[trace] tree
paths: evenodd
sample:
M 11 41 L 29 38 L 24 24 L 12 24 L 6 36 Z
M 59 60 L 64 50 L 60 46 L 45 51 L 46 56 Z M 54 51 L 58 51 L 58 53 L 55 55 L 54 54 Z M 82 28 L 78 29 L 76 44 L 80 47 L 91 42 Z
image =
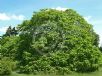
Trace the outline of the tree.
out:
M 24 42 L 20 45 L 24 45 L 19 47 L 23 49 L 20 52 L 22 51 L 22 53 L 20 53 L 20 56 L 23 56 L 24 52 L 26 52 L 32 54 L 33 58 L 35 58 L 37 55 L 37 59 L 42 58 L 42 56 L 46 55 L 48 58 L 50 55 L 50 54 L 61 51 L 65 53 L 70 55 L 73 51 L 75 49 L 80 47 L 80 50 L 75 50 L 75 54 L 75 58 L 79 58 L 78 57 L 76 54 L 77 53 L 79 53 L 81 57 L 81 53 L 85 54 L 85 58 L 88 55 L 86 54 L 86 53 L 90 52 L 90 54 L 87 54 L 90 55 L 95 55 L 95 53 L 99 54 L 99 50 L 98 48 L 97 50 L 98 44 L 98 36 L 94 31 L 91 24 L 88 24 L 84 19 L 84 18 L 77 13 L 71 9 L 69 9 L 65 11 L 60 11 L 52 9 L 45 9 L 34 13 L 32 18 L 30 19 L 32 20 L 27 20 L 22 23 L 22 24 L 18 26 L 20 32 L 20 36 L 23 41 Z M 90 66 L 87 67 L 87 70 L 85 69 L 82 71 L 85 72 L 89 70 L 93 71 L 91 65 L 94 65 L 92 64 L 97 63 L 98 65 L 98 61 L 96 62 L 91 63 L 90 60 L 92 57 L 86 60 L 90 61 L 89 62 Z M 27 63 L 23 65 L 25 68 L 26 64 L 28 67 L 29 62 L 32 62 L 33 59 L 29 59 L 31 60 L 26 61 Z M 99 57 L 100 55 L 97 56 L 92 58 L 99 60 L 96 58 Z M 74 67 L 76 67 L 73 65 L 74 63 L 75 62 L 71 63 L 71 62 L 67 64 L 72 64 Z M 75 68 L 72 69 L 79 69 L 78 68 L 78 67 Z M 98 66 L 94 69 L 96 70 L 98 67 Z M 21 61 L 24 60 L 26 59 L 21 59 Z M 87 50 L 87 52 L 82 52 Z M 87 64 L 83 64 L 86 66 L 87 66 Z M 79 65 L 80 69 L 82 68 Z M 25 57 L 21 57 L 19 58 L 23 58 Z M 84 63 L 84 59 L 82 62 Z M 92 51 L 94 53 L 91 53 Z M 75 64 L 78 65 L 78 63 Z M 80 70 L 76 70 L 78 71 L 80 71 Z M 91 47 L 86 47 L 89 46 Z M 80 58 L 79 61 L 80 63 Z M 84 48 L 85 46 L 86 48 Z M 67 60 L 66 58 L 65 60 Z M 68 65 L 70 66 L 72 65 Z
M 9 27 L 7 34 L 9 33 L 10 34 L 2 39 L 1 40 L 1 45 L 0 52 L 4 57 L 8 57 L 12 59 L 16 60 L 19 62 L 18 65 L 19 71 L 25 73 L 45 72 L 50 72 L 54 71 L 55 73 L 60 72 L 64 74 L 64 72 L 68 73 L 70 69 L 72 71 L 83 72 L 94 71 L 98 69 L 99 68 L 99 64 L 100 52 L 98 48 L 98 36 L 94 31 L 91 24 L 87 23 L 87 21 L 75 11 L 71 9 L 67 9 L 66 11 L 60 11 L 53 9 L 43 9 L 38 12 L 35 12 L 30 20 L 25 20 L 21 25 L 20 23 L 17 27 L 18 35 L 16 35 L 16 29 L 14 28 Z
M 18 33 L 18 32 L 14 26 L 13 29 L 10 25 L 7 29 L 6 33 L 1 37 L 5 37 L 9 36 L 9 37 L 13 35 L 17 35 Z

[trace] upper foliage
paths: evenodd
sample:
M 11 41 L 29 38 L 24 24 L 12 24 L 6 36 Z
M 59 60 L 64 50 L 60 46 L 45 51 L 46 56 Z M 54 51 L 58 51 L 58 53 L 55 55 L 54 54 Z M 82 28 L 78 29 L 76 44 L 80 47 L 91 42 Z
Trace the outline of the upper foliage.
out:
M 84 18 L 71 9 L 69 9 L 65 11 L 60 11 L 52 9 L 44 9 L 39 12 L 35 12 L 33 15 L 32 19 L 29 21 L 25 21 L 20 25 L 18 26 L 21 32 L 21 34 L 29 34 L 31 38 L 31 43 L 33 44 L 29 45 L 35 50 L 38 52 L 40 50 L 39 54 L 42 51 L 47 51 L 45 52 L 51 51 L 49 52 L 56 50 L 62 49 L 63 50 L 70 50 L 79 45 L 80 46 L 84 41 L 85 45 L 87 42 L 87 44 L 91 44 L 97 46 L 98 44 L 98 37 L 97 37 L 95 32 L 93 30 L 92 26 L 85 21 Z

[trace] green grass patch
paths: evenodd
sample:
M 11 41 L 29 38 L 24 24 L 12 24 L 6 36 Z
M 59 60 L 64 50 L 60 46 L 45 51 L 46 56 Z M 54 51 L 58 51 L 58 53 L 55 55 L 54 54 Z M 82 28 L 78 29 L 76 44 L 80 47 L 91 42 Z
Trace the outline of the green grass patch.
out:
M 102 76 L 102 69 L 101 67 L 98 71 L 89 73 L 74 73 L 66 75 L 52 75 L 54 74 L 47 75 L 43 74 L 35 75 L 29 74 L 31 75 L 27 74 L 18 74 L 14 72 L 13 71 L 12 75 L 9 76 Z

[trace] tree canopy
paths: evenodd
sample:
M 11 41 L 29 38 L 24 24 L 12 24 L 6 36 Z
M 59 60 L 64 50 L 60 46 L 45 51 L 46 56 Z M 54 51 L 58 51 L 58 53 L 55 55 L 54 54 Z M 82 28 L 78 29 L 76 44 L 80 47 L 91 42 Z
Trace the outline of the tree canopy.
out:
M 34 73 L 43 71 L 44 72 L 53 72 L 69 73 L 69 71 L 86 72 L 90 71 L 94 71 L 98 69 L 99 65 L 99 61 L 100 53 L 98 45 L 99 39 L 98 35 L 94 32 L 92 25 L 90 24 L 81 16 L 75 11 L 71 9 L 67 9 L 66 11 L 61 11 L 53 9 L 43 9 L 38 12 L 35 12 L 30 20 L 26 20 L 17 26 L 18 31 L 18 35 L 17 36 L 15 35 L 3 38 L 2 40 L 1 38 L 1 45 L 0 52 L 3 56 L 4 57 L 9 57 L 19 62 L 18 63 L 19 72 L 28 73 Z M 9 34 L 9 27 L 7 31 Z M 11 30 L 15 30 L 15 27 L 14 29 Z M 14 32 L 13 32 L 14 34 L 16 33 Z

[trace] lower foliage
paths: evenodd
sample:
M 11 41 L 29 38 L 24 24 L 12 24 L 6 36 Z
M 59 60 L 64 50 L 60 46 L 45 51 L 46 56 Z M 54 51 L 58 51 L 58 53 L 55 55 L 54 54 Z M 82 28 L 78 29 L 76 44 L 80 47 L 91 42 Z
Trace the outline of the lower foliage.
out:
M 25 73 L 32 73 L 36 74 L 40 72 L 47 73 L 53 73 L 57 74 L 58 73 L 64 74 L 68 73 L 67 74 L 71 72 L 71 71 L 82 72 L 92 72 L 98 70 L 98 69 L 100 65 L 100 53 L 98 49 L 99 48 L 97 48 L 94 46 L 86 46 L 87 49 L 81 47 L 81 48 L 74 49 L 69 52 L 66 52 L 58 51 L 54 53 L 50 53 L 47 57 L 47 55 L 41 56 L 36 60 L 33 60 L 27 63 L 26 63 L 25 67 L 24 65 L 20 67 L 20 72 Z
M 6 57 L 5 57 L 1 59 L 0 62 L 0 75 L 10 75 L 15 68 L 15 62 L 14 62 L 8 58 Z
M 82 48 L 78 47 L 80 48 L 74 49 L 72 50 L 69 56 L 68 62 L 71 69 L 71 70 L 79 72 L 92 72 L 98 70 L 98 69 L 100 65 L 100 56 L 101 56 L 99 51 L 98 48 L 94 47 L 96 46 L 86 46 L 86 47 Z M 85 48 L 87 47 L 87 49 Z

